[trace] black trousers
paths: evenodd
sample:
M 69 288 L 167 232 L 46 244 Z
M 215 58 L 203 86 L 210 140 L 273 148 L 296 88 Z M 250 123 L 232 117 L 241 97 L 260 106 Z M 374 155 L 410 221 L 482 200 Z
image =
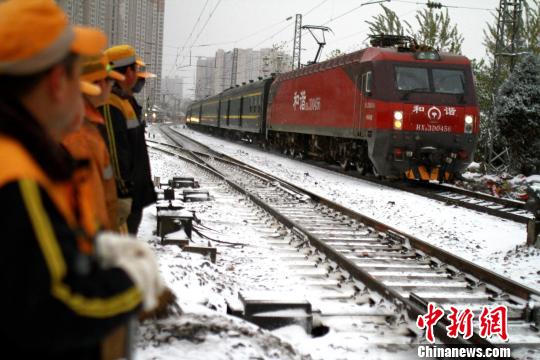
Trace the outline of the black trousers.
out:
M 127 219 L 127 225 L 129 234 L 134 235 L 136 236 L 138 232 L 138 229 L 142 219 L 142 215 L 143 211 L 142 209 L 140 210 L 132 211 L 129 215 Z

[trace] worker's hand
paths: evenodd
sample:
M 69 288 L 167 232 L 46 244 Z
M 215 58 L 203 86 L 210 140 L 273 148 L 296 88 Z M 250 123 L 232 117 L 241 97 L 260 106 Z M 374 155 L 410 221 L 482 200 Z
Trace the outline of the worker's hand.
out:
M 143 310 L 148 311 L 154 309 L 158 304 L 158 300 L 164 289 L 164 282 L 159 272 L 158 264 L 153 252 L 148 245 L 133 237 L 109 232 L 99 233 L 96 239 L 96 254 L 103 266 L 107 268 L 116 267 L 120 268 L 126 272 L 135 285 L 142 293 Z
M 132 198 L 119 198 L 118 201 L 117 215 L 118 219 L 118 224 L 121 225 L 126 223 L 128 217 L 131 212 L 132 202 Z

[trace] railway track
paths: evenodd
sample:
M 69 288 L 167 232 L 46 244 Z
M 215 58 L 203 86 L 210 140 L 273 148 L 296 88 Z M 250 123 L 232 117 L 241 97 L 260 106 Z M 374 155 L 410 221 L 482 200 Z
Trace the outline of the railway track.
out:
M 408 183 L 393 181 L 382 180 L 375 177 L 362 175 L 343 169 L 338 166 L 310 160 L 302 160 L 306 163 L 345 175 L 357 178 L 384 186 L 414 193 L 418 195 L 443 202 L 447 204 L 458 206 L 484 213 L 501 218 L 526 224 L 529 220 L 533 218 L 533 214 L 525 209 L 525 202 L 509 199 L 499 198 L 485 193 L 477 192 L 444 184 L 428 183 Z
M 411 331 L 403 320 L 401 312 L 391 302 L 384 300 L 379 294 L 364 287 L 361 293 L 355 281 L 333 261 L 320 255 L 315 247 L 309 245 L 300 233 L 288 230 L 269 213 L 237 191 L 228 186 L 219 185 L 224 182 L 220 175 L 199 161 L 197 156 L 191 156 L 188 150 L 180 153 L 174 146 L 149 141 L 149 148 L 176 157 L 187 163 L 182 169 L 182 174 L 196 177 L 203 188 L 211 188 L 214 205 L 219 209 L 219 203 L 235 203 L 235 217 L 239 223 L 243 224 L 244 231 L 255 231 L 259 234 L 258 238 L 252 240 L 257 249 L 265 248 L 272 252 L 261 261 L 261 252 L 258 250 L 251 253 L 246 249 L 236 256 L 249 257 L 254 256 L 258 269 L 264 268 L 262 276 L 248 264 L 245 277 L 249 279 L 257 278 L 256 284 L 251 285 L 248 279 L 242 281 L 252 291 L 242 291 L 242 297 L 263 299 L 269 303 L 286 301 L 291 302 L 299 302 L 309 300 L 312 310 L 314 336 L 323 336 L 330 328 L 333 334 L 332 346 L 336 347 L 336 359 L 356 359 L 358 353 L 375 352 L 380 355 L 385 352 L 394 359 L 415 359 L 418 345 L 422 340 L 417 334 Z M 287 269 L 287 276 L 281 276 L 283 269 Z M 264 285 L 271 282 L 271 290 Z M 229 303 L 238 304 L 240 299 Z M 223 255 L 228 258 L 234 255 L 228 254 Z M 235 271 L 240 271 L 238 264 Z M 220 253 L 219 243 L 216 244 Z
M 430 183 L 414 184 L 393 183 L 381 182 L 381 184 L 403 190 L 454 205 L 485 213 L 505 219 L 522 223 L 526 223 L 533 218 L 533 214 L 526 210 L 524 202 L 508 199 L 500 198 L 483 193 L 476 192 L 443 184 Z
M 433 329 L 439 340 L 447 344 L 473 344 L 487 346 L 507 346 L 513 349 L 513 357 L 534 359 L 540 356 L 539 311 L 540 293 L 447 252 L 423 241 L 330 201 L 238 161 L 224 157 L 196 142 L 170 130 L 162 129 L 175 142 L 194 144 L 189 146 L 198 153 L 189 152 L 195 161 L 220 175 L 232 186 L 243 193 L 316 249 L 316 255 L 322 260 L 330 260 L 356 280 L 359 293 L 368 290 L 375 292 L 409 315 L 412 320 L 426 313 L 427 303 L 435 303 L 442 307 L 448 315 L 451 306 L 461 309 L 470 308 L 478 319 L 483 306 L 505 305 L 508 310 L 508 331 L 511 340 L 506 343 L 497 338 L 485 339 L 479 336 L 477 325 L 471 339 L 449 338 L 446 331 L 447 319 L 443 318 Z

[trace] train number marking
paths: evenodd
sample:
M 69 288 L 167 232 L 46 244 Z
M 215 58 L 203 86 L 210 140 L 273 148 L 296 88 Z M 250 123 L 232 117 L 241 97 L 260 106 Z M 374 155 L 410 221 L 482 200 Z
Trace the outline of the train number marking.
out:
M 452 131 L 452 127 L 448 125 L 427 124 L 416 124 L 416 131 L 431 132 L 450 132 Z

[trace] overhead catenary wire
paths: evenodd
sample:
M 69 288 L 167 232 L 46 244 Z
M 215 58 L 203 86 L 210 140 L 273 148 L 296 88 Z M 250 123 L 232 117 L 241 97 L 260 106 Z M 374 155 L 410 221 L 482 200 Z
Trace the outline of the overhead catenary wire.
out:
M 399 0 L 372 0 L 370 1 L 365 1 L 342 13 L 331 17 L 322 24 L 324 25 L 329 24 L 338 20 L 358 10 L 364 6 L 373 4 L 393 2 L 408 3 L 418 5 L 425 5 L 432 4 L 435 2 L 431 1 Z M 265 27 L 253 33 L 233 41 L 232 40 L 227 42 L 210 44 L 198 44 L 193 46 L 201 46 L 199 47 L 231 44 L 235 44 L 239 42 L 253 37 L 282 24 L 291 19 L 291 16 L 285 20 L 282 20 Z M 286 25 L 280 28 L 251 47 L 257 48 L 261 45 L 273 39 L 288 29 L 289 29 L 292 23 L 287 23 Z M 490 11 L 495 10 L 486 8 L 454 5 L 442 5 L 443 7 L 459 9 L 483 10 Z M 310 14 L 330 0 L 321 0 L 309 10 L 304 13 L 304 16 Z M 335 40 L 338 42 L 356 35 L 365 31 L 363 30 L 345 36 Z M 437 1 L 435 4 L 440 4 Z M 407 12 L 408 15 L 411 12 Z
M 216 10 L 222 1 L 223 0 L 218 0 L 216 4 L 209 14 L 209 15 L 206 21 L 201 28 L 196 37 L 189 48 L 191 52 L 191 50 L 193 46 L 205 29 L 209 22 L 213 16 Z M 174 67 L 169 74 L 175 69 L 178 69 L 178 55 Z M 184 48 L 183 46 L 182 50 L 182 52 Z M 207 4 L 208 2 L 208 0 L 207 0 Z M 182 57 L 185 58 L 185 57 L 186 56 Z M 206 3 L 205 6 L 206 8 Z
M 192 43 L 190 47 L 190 48 L 193 47 L 193 46 L 199 38 L 202 33 L 205 29 L 216 10 L 222 1 L 223 0 L 218 0 L 218 1 L 210 13 L 206 21 L 195 39 Z
M 407 3 L 419 5 L 423 5 L 427 6 L 429 4 L 437 4 L 441 6 L 442 7 L 449 8 L 464 9 L 475 10 L 494 11 L 495 9 L 476 7 L 463 6 L 451 5 L 446 5 L 439 2 L 435 2 L 431 1 L 425 2 L 416 1 L 408 0 L 387 0 L 389 1 L 403 3 Z
M 230 44 L 235 44 L 241 41 L 248 39 L 265 31 L 288 21 L 292 19 L 292 16 L 268 26 L 253 33 L 239 39 L 232 41 L 223 42 L 219 43 L 201 44 L 195 44 L 203 30 L 213 14 L 213 13 L 219 4 L 220 0 L 216 5 L 212 11 L 207 21 L 193 42 L 189 48 L 204 47 L 216 46 Z M 287 25 L 263 40 L 253 47 L 256 47 L 270 39 L 274 38 L 276 36 L 287 29 L 289 26 L 287 23 Z M 311 13 L 330 0 L 322 0 L 303 15 L 305 16 Z M 181 52 L 184 50 L 185 46 L 183 46 Z M 177 60 L 175 65 L 177 67 Z M 188 39 L 192 36 L 190 35 Z
M 168 75 L 171 75 L 172 71 L 174 71 L 178 64 L 178 60 L 180 55 L 183 51 L 191 38 L 196 28 L 199 23 L 202 16 L 210 0 L 206 0 L 206 1 L 191 31 L 189 35 L 186 39 L 184 43 L 181 48 L 177 48 L 175 61 L 173 66 L 168 73 Z
M 287 29 L 290 25 L 288 23 L 287 25 L 278 31 L 263 40 L 252 47 L 255 48 L 278 35 Z M 325 3 L 329 1 L 330 0 L 323 0 L 305 13 L 301 16 L 306 16 L 321 6 Z M 292 17 L 290 17 L 286 19 L 292 19 Z

